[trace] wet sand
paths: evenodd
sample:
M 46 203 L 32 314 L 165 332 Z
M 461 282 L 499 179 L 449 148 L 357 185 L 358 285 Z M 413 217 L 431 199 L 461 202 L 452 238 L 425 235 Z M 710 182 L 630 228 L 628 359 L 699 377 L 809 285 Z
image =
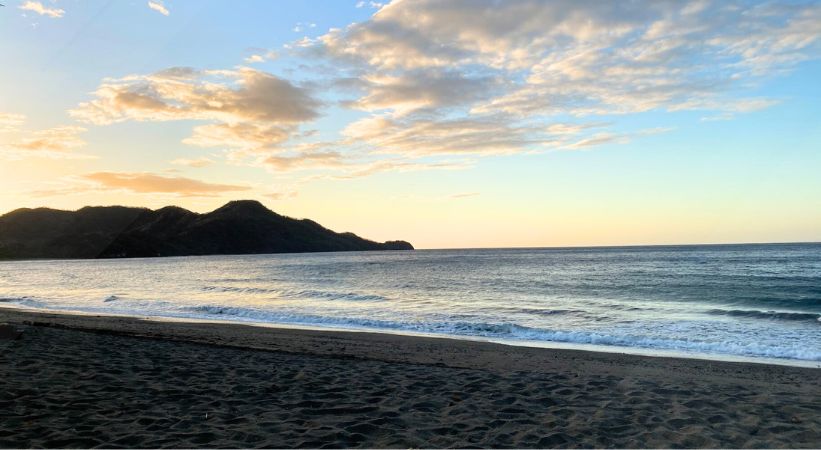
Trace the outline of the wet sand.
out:
M 233 324 L 160 322 L 128 318 L 37 313 L 0 308 L 0 321 L 22 332 L 19 337 L 6 326 L 0 337 L 0 447 L 568 447 L 821 447 L 821 369 L 506 346 L 501 344 L 383 334 L 264 328 Z

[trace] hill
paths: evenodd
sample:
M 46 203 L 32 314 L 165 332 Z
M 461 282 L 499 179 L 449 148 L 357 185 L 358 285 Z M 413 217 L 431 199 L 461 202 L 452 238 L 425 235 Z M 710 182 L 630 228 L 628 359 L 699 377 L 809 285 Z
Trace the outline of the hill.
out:
M 404 241 L 374 242 L 350 233 L 336 233 L 308 219 L 299 220 L 279 215 L 255 201 L 233 201 L 212 212 L 200 214 L 172 206 L 155 210 L 117 206 L 105 207 L 86 207 L 76 211 L 67 211 L 44 208 L 15 210 L 0 217 L 0 258 L 9 259 L 38 258 L 105 258 L 235 254 L 285 253 L 376 250 L 413 250 L 412 245 Z

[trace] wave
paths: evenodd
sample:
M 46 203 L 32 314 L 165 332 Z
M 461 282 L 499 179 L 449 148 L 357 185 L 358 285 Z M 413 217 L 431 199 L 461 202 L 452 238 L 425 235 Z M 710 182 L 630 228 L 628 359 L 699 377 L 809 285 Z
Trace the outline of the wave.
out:
M 815 313 L 782 312 L 776 311 L 742 310 L 733 310 L 711 309 L 706 314 L 739 317 L 772 320 L 803 321 L 821 323 L 821 314 Z
M 27 296 L 20 297 L 6 297 L 0 298 L 0 303 L 9 303 L 24 307 L 45 309 L 50 307 L 47 303 Z
M 283 291 L 282 297 L 305 298 L 335 300 L 368 301 L 384 301 L 389 299 L 386 297 L 374 294 L 361 294 L 350 292 L 345 293 L 345 292 L 321 291 L 315 290 L 293 290 L 289 291 Z
M 204 291 L 229 292 L 236 293 L 261 294 L 276 293 L 280 292 L 280 290 L 276 289 L 245 287 L 217 286 L 203 286 L 201 289 Z
M 373 294 L 363 294 L 351 292 L 341 292 L 306 289 L 282 289 L 266 288 L 244 287 L 220 286 L 205 286 L 200 289 L 208 291 L 253 294 L 273 294 L 280 298 L 308 299 L 331 300 L 366 301 L 383 301 L 388 300 L 386 297 Z
M 803 347 L 776 347 L 746 340 L 731 342 L 712 342 L 683 339 L 662 338 L 631 334 L 618 335 L 583 331 L 571 331 L 534 328 L 512 323 L 495 323 L 452 321 L 429 322 L 421 321 L 397 321 L 363 318 L 333 317 L 275 312 L 249 308 L 202 305 L 183 309 L 202 318 L 218 316 L 229 316 L 236 320 L 311 326 L 333 326 L 343 328 L 384 330 L 504 339 L 625 347 L 677 351 L 694 353 L 723 354 L 741 356 L 821 361 L 821 351 Z
M 257 308 L 210 305 L 183 306 L 160 300 L 151 301 L 118 298 L 109 305 L 123 305 L 115 308 L 84 307 L 80 308 L 59 306 L 28 297 L 0 298 L 0 302 L 11 303 L 26 307 L 57 310 L 77 310 L 86 312 L 149 315 L 165 317 L 204 319 L 221 319 L 231 321 L 265 323 L 379 331 L 391 331 L 511 340 L 583 344 L 656 350 L 668 350 L 692 353 L 821 361 L 821 349 L 801 344 L 802 340 L 797 339 L 777 344 L 769 344 L 742 336 L 726 336 L 722 341 L 707 341 L 692 337 L 661 337 L 645 334 L 641 331 L 615 330 L 611 332 L 555 329 L 530 327 L 510 322 L 468 322 L 452 316 L 431 320 L 390 320 L 378 318 L 330 316 L 267 310 Z M 818 320 L 818 314 L 786 313 L 768 313 L 754 310 L 760 315 L 777 314 L 780 318 L 791 317 L 785 320 Z M 733 315 L 749 314 L 750 311 L 730 310 L 714 310 Z

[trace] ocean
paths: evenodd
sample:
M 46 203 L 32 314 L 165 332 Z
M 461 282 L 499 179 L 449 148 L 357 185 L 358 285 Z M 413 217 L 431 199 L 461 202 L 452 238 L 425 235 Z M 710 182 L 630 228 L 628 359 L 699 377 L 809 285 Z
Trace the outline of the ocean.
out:
M 0 305 L 61 311 L 313 327 L 431 335 L 498 341 L 510 344 L 567 347 L 634 353 L 804 363 L 821 361 L 821 244 L 771 244 L 753 245 L 668 246 L 522 249 L 426 250 L 411 251 L 215 256 L 106 260 L 37 260 L 0 262 Z

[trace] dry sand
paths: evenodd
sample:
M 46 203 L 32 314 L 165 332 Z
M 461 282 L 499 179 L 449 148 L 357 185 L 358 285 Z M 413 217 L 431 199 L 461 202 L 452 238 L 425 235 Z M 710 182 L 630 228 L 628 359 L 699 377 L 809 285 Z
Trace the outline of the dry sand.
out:
M 263 328 L 240 325 L 157 322 L 131 318 L 63 315 L 0 309 L 0 320 L 24 331 L 18 340 L 8 331 L 0 337 L 0 447 L 627 447 L 821 447 L 821 369 L 517 347 L 470 341 L 364 333 Z

